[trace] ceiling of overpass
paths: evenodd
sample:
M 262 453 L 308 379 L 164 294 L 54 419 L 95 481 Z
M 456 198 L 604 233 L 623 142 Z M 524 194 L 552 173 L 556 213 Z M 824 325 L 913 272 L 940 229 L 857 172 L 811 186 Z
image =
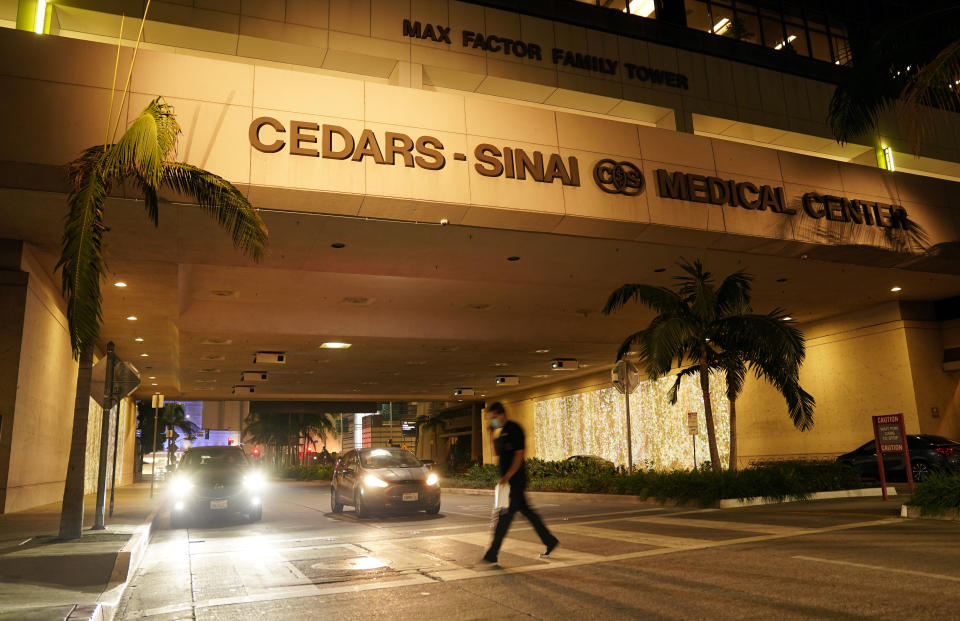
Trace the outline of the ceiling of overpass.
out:
M 455 387 L 475 387 L 477 396 L 494 396 L 508 389 L 493 383 L 497 375 L 519 375 L 521 387 L 547 383 L 559 377 L 549 366 L 554 357 L 579 359 L 584 374 L 610 365 L 619 342 L 627 334 L 645 326 L 651 315 L 637 306 L 608 318 L 599 312 L 610 290 L 628 281 L 670 285 L 677 259 L 702 257 L 713 272 L 722 275 L 743 267 L 755 275 L 755 308 L 760 312 L 783 306 L 801 323 L 891 300 L 891 286 L 903 286 L 902 300 L 933 300 L 960 294 L 960 276 L 800 259 L 804 246 L 782 244 L 754 254 L 713 249 L 679 232 L 668 240 L 632 241 L 271 211 L 262 213 L 271 233 L 270 251 L 258 266 L 233 250 L 227 237 L 193 205 L 163 205 L 159 231 L 150 226 L 136 201 L 113 200 L 108 211 L 108 281 L 104 285 L 104 340 L 114 340 L 120 355 L 143 371 L 142 395 L 157 391 L 178 398 L 231 399 L 244 371 L 267 371 L 269 381 L 256 384 L 254 399 L 375 399 L 449 400 Z M 31 193 L 34 209 L 14 211 L 4 226 L 7 234 L 34 243 L 51 272 L 58 252 L 63 196 Z M 284 351 L 288 360 L 282 365 L 253 364 L 256 351 Z M 350 349 L 322 349 L 329 340 L 351 343 Z

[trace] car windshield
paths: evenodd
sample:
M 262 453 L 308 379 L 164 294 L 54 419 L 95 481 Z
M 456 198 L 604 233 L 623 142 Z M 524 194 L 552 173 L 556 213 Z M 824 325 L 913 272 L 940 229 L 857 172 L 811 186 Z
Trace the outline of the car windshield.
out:
M 181 468 L 189 469 L 208 468 L 226 468 L 240 466 L 246 463 L 245 457 L 241 451 L 236 449 L 230 450 L 205 450 L 201 449 L 188 451 L 184 456 L 181 464 Z
M 368 452 L 361 453 L 361 465 L 366 468 L 376 469 L 379 468 L 402 468 L 419 467 L 423 464 L 410 452 L 402 449 L 375 449 Z
M 925 434 L 919 437 L 925 440 L 931 444 L 939 445 L 944 444 L 952 445 L 953 444 L 957 444 L 956 442 L 948 439 L 941 436 Z

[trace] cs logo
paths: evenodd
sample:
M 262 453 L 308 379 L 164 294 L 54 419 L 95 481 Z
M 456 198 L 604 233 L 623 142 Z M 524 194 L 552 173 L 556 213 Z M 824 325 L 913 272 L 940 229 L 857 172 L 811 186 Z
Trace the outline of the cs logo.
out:
M 599 188 L 606 193 L 633 196 L 638 194 L 643 190 L 644 180 L 642 173 L 637 166 L 630 162 L 626 161 L 617 162 L 611 159 L 601 159 L 595 166 L 593 172 L 594 179 Z

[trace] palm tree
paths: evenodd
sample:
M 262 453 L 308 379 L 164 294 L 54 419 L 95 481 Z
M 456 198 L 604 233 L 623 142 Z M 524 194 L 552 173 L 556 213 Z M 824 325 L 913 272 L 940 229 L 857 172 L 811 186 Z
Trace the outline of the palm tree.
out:
M 955 2 L 905 4 L 904 14 L 894 14 L 876 28 L 870 28 L 870 22 L 859 19 L 850 22 L 859 25 L 861 32 L 852 32 L 853 64 L 844 72 L 831 101 L 828 117 L 834 135 L 841 144 L 876 134 L 882 113 L 890 112 L 905 125 L 915 153 L 922 138 L 933 130 L 939 111 L 960 112 L 960 42 L 956 25 L 960 19 L 960 6 Z
M 81 535 L 83 508 L 83 476 L 86 430 L 88 418 L 88 397 L 93 351 L 102 324 L 100 283 L 104 276 L 103 235 L 107 229 L 104 216 L 107 199 L 112 189 L 128 182 L 142 193 L 148 218 L 157 226 L 161 193 L 167 192 L 192 199 L 231 234 L 235 247 L 256 261 L 260 260 L 267 242 L 267 229 L 258 214 L 239 190 L 225 179 L 195 166 L 173 160 L 180 129 L 172 107 L 160 97 L 152 100 L 115 143 L 90 147 L 68 166 L 71 193 L 68 198 L 69 211 L 65 221 L 62 252 L 57 267 L 61 272 L 63 294 L 67 304 L 68 325 L 74 356 L 79 362 L 73 433 L 64 496 L 60 530 L 60 538 L 77 538 Z
M 275 468 L 279 468 L 279 449 L 280 445 L 289 445 L 289 429 L 286 421 L 277 415 L 265 415 L 255 412 L 250 412 L 245 419 L 244 423 L 243 434 L 244 441 L 247 441 L 275 449 L 273 459 Z
M 683 260 L 677 264 L 685 274 L 676 277 L 676 289 L 640 284 L 626 284 L 611 293 L 603 311 L 606 315 L 623 308 L 628 302 L 637 301 L 658 313 L 647 328 L 630 335 L 624 340 L 617 353 L 617 361 L 635 348 L 648 374 L 653 380 L 667 375 L 674 366 L 694 365 L 682 373 L 698 375 L 702 392 L 711 462 L 714 471 L 721 468 L 709 387 L 710 370 L 725 372 L 728 382 L 728 396 L 734 402 L 742 387 L 746 369 L 774 385 L 785 398 L 794 426 L 803 431 L 813 425 L 813 398 L 799 387 L 799 370 L 805 355 L 804 339 L 799 330 L 784 319 L 788 316 L 778 308 L 767 314 L 754 314 L 750 307 L 752 276 L 741 270 L 729 275 L 716 287 L 711 273 L 706 271 L 699 260 L 692 263 Z M 731 442 L 735 455 L 735 405 L 731 425 Z
M 167 425 L 178 429 L 186 438 L 191 440 L 195 439 L 200 431 L 200 427 L 195 423 L 187 418 L 183 404 L 174 402 L 167 402 L 157 413 L 158 431 L 162 431 Z M 154 411 L 149 401 L 142 400 L 137 402 L 138 418 L 138 425 L 141 433 L 140 437 L 141 445 L 145 448 L 144 453 L 157 451 L 164 440 L 163 436 L 153 437 L 154 425 Z

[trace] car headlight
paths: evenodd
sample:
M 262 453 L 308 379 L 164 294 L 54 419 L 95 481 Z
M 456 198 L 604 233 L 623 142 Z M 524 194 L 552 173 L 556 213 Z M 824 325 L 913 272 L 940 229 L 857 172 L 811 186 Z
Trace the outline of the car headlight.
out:
M 374 475 L 370 474 L 364 478 L 364 484 L 368 487 L 374 487 L 385 488 L 389 484 L 378 477 Z
M 194 483 L 186 477 L 181 476 L 173 479 L 170 483 L 170 493 L 176 497 L 182 497 L 187 495 L 194 487 Z
M 265 485 L 265 477 L 260 473 L 251 473 L 243 476 L 243 483 L 244 487 L 249 490 L 261 490 Z
M 439 480 L 439 477 L 434 473 L 430 473 L 426 480 L 426 484 L 431 486 L 434 485 L 438 484 Z

